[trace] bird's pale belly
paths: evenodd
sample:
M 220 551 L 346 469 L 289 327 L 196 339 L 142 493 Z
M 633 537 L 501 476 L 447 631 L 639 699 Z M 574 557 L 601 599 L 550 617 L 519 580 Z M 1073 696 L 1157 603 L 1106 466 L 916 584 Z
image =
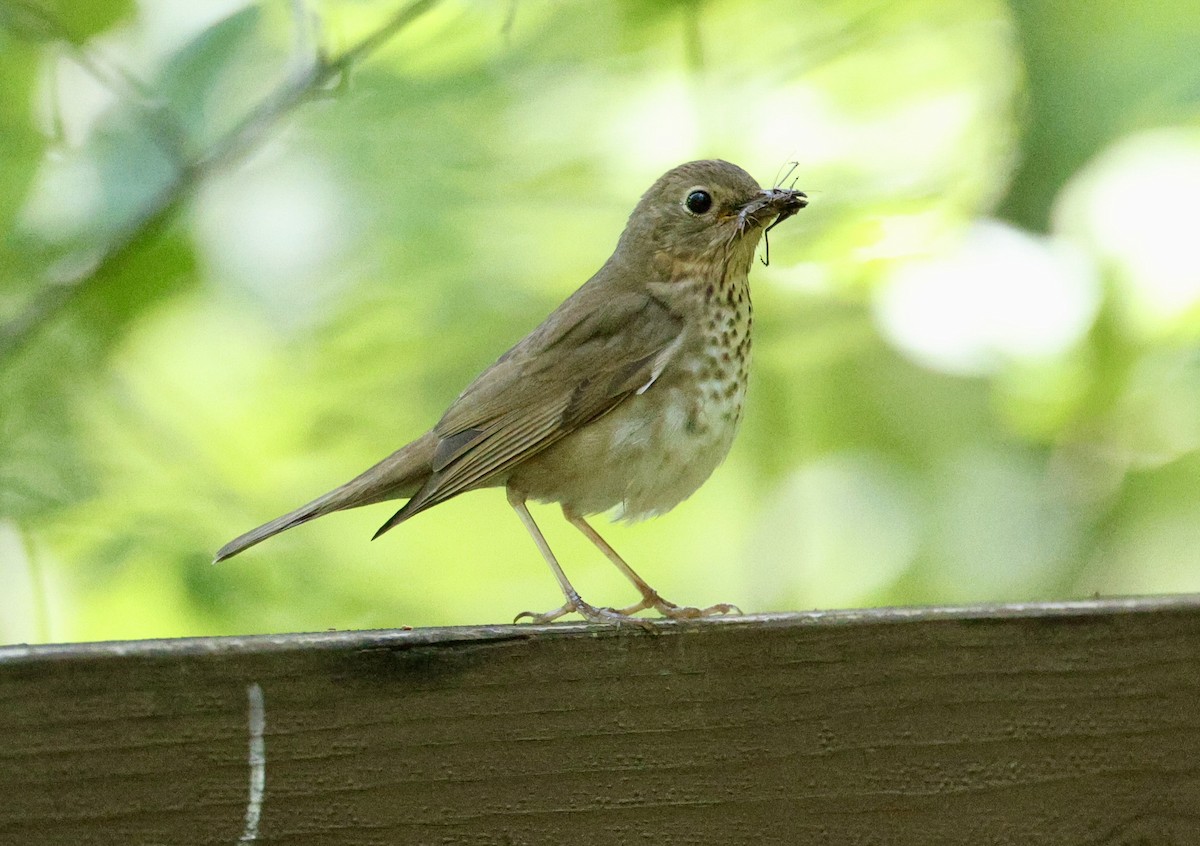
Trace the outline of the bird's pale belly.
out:
M 617 519 L 637 520 L 666 512 L 696 491 L 728 454 L 740 419 L 746 380 L 721 378 L 727 374 L 703 374 L 703 362 L 698 362 L 679 378 L 659 380 L 643 393 L 629 398 L 616 409 L 522 464 L 509 477 L 507 481 L 535 500 L 560 503 L 583 516 L 617 508 Z

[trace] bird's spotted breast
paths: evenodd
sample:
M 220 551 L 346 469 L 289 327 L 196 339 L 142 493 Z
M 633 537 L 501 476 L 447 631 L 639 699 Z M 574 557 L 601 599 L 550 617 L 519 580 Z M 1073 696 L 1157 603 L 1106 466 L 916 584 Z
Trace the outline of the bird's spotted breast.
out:
M 635 472 L 620 503 L 622 517 L 634 519 L 661 514 L 692 494 L 711 474 L 728 453 L 741 418 L 748 376 L 752 314 L 746 277 L 733 275 L 712 284 L 694 285 L 697 291 L 691 342 L 684 344 L 677 358 L 661 380 L 660 412 L 651 416 L 647 431 L 640 433 L 645 453 L 638 465 L 646 470 Z M 615 431 L 612 448 L 617 454 L 632 446 Z
M 611 412 L 578 431 L 573 438 L 559 442 L 523 466 L 515 480 L 531 498 L 559 501 L 581 514 L 599 513 L 617 507 L 620 519 L 641 519 L 666 512 L 697 490 L 727 455 L 741 417 L 750 360 L 751 306 L 745 276 L 729 275 L 710 284 L 686 280 L 675 284 L 690 286 L 688 328 L 678 351 L 654 382 Z M 563 473 L 564 467 L 578 468 L 575 473 Z M 542 468 L 556 468 L 543 477 Z

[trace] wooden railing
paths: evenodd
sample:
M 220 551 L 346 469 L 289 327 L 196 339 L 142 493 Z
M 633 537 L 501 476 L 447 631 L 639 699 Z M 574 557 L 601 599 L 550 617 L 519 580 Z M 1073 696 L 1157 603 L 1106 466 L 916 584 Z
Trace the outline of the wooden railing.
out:
M 1200 599 L 1179 597 L 993 607 L 893 609 L 748 617 L 625 631 L 581 625 L 476 627 L 0 648 L 0 844 L 84 844 L 701 844 L 1200 844 Z

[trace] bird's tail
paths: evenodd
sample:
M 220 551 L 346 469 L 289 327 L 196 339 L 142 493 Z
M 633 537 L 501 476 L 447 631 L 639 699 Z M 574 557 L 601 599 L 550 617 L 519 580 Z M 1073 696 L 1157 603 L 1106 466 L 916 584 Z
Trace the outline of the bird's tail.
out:
M 430 433 L 404 447 L 348 482 L 291 512 L 287 513 L 236 538 L 222 547 L 215 556 L 214 563 L 227 559 L 272 536 L 321 516 L 337 511 L 392 499 L 411 497 L 429 478 L 436 437 Z

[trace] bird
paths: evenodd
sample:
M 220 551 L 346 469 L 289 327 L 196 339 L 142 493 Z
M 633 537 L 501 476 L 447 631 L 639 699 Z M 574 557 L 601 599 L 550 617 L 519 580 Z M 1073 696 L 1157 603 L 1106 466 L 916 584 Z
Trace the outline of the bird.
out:
M 652 609 L 668 619 L 687 620 L 740 611 L 728 602 L 703 608 L 677 605 L 662 598 L 586 521 L 587 516 L 611 512 L 613 519 L 632 521 L 664 514 L 695 492 L 726 457 L 741 419 L 750 363 L 752 314 L 748 274 L 763 233 L 808 205 L 805 192 L 779 187 L 764 189 L 742 167 L 717 159 L 687 162 L 666 172 L 640 197 L 608 261 L 540 324 L 471 382 L 431 429 L 341 486 L 232 540 L 216 553 L 215 564 L 277 534 L 332 512 L 391 500 L 408 499 L 372 538 L 467 490 L 500 487 L 557 580 L 564 604 L 545 613 L 523 612 L 515 618 L 545 624 L 572 613 L 598 624 L 647 623 L 633 614 Z M 528 509 L 528 500 L 559 505 L 563 515 L 635 586 L 642 599 L 622 609 L 587 604 L 575 590 Z

